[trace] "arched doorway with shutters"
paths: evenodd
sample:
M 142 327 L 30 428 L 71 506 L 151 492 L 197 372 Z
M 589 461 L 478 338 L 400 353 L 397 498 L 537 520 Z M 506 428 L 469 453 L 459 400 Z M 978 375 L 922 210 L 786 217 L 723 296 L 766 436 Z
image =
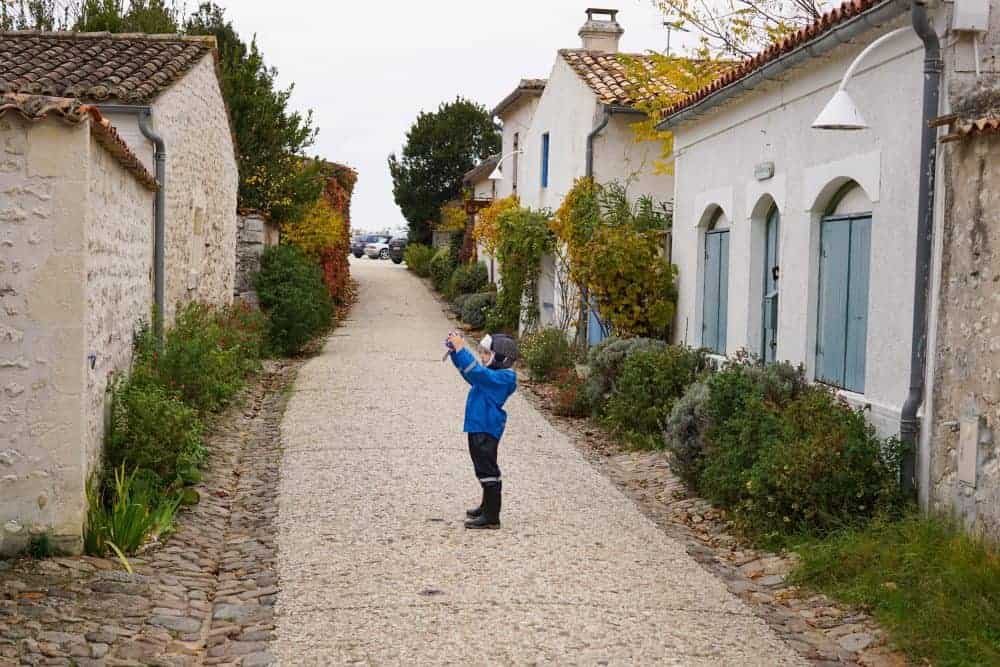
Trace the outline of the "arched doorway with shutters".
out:
M 701 346 L 717 354 L 725 355 L 727 347 L 729 261 L 730 232 L 728 220 L 723 210 L 717 207 L 710 217 L 704 233 L 702 327 Z

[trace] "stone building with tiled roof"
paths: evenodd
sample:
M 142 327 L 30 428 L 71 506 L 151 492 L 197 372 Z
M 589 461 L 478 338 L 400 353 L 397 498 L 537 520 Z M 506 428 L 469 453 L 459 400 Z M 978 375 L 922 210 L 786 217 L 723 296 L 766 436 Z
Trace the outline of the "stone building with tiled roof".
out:
M 150 320 L 159 295 L 168 322 L 180 303 L 195 300 L 224 304 L 233 299 L 238 175 L 233 135 L 218 76 L 214 38 L 167 36 L 16 32 L 0 34 L 0 144 L 5 148 L 0 171 L 0 307 L 0 383 L 5 401 L 0 443 L 0 554 L 18 551 L 34 534 L 47 533 L 61 550 L 78 551 L 86 506 L 85 483 L 99 457 L 104 436 L 110 376 L 129 367 L 134 332 Z

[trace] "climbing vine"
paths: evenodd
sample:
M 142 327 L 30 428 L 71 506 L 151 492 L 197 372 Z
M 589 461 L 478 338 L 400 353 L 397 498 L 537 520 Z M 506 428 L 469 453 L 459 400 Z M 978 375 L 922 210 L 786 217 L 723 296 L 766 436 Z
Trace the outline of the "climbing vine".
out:
M 495 255 L 500 239 L 500 232 L 498 220 L 499 216 L 505 212 L 519 208 L 519 199 L 515 194 L 504 198 L 495 200 L 486 208 L 478 213 L 474 231 L 475 240 L 491 255 Z
M 648 197 L 641 197 L 634 204 L 630 202 L 625 187 L 617 183 L 599 184 L 590 179 L 579 179 L 567 195 L 551 223 L 552 231 L 566 248 L 570 278 L 577 285 L 586 289 L 602 318 L 617 335 L 664 338 L 668 335 L 676 304 L 676 270 L 661 253 L 661 235 L 670 225 L 670 217 Z
M 495 255 L 500 265 L 502 278 L 496 305 L 488 320 L 488 328 L 510 331 L 516 331 L 522 321 L 529 330 L 538 323 L 538 281 L 543 256 L 553 251 L 555 238 L 549 227 L 549 213 L 516 206 L 505 210 L 496 216 L 496 232 Z

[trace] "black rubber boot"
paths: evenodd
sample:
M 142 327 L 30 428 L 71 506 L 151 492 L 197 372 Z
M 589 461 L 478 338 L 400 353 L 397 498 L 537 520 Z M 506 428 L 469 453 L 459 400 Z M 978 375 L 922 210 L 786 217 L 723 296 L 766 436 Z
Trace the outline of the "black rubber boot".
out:
M 465 522 L 465 527 L 471 529 L 500 529 L 500 523 L 499 516 L 501 507 L 502 489 L 501 483 L 489 484 L 483 486 L 484 496 L 483 509 L 481 514 L 477 517 L 469 520 Z
M 483 513 L 483 509 L 485 501 L 485 488 L 483 494 L 483 498 L 479 506 L 475 508 L 466 511 L 466 516 L 471 519 L 477 518 Z

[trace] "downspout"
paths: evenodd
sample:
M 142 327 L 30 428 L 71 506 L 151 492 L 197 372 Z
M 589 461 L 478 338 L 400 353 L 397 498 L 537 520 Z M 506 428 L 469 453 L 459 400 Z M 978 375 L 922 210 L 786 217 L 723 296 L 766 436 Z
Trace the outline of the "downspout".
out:
M 938 115 L 941 73 L 943 69 L 939 40 L 927 11 L 926 0 L 914 0 L 911 7 L 912 26 L 924 45 L 924 75 L 920 169 L 914 295 L 909 393 L 901 413 L 900 435 L 905 451 L 901 474 L 903 488 L 911 497 L 916 491 L 917 438 L 920 426 L 917 414 L 924 398 L 924 384 L 926 368 L 927 322 L 927 307 L 931 267 L 937 138 L 937 129 L 929 124 Z
M 157 344 L 162 347 L 165 311 L 165 199 L 166 177 L 166 159 L 167 155 L 163 138 L 154 131 L 150 124 L 152 113 L 151 107 L 113 104 L 97 105 L 102 112 L 115 113 L 126 113 L 138 116 L 139 128 L 143 136 L 155 145 L 155 176 L 158 186 L 154 201 L 154 301 L 155 311 L 153 319 L 153 330 Z
M 594 172 L 594 144 L 597 137 L 608 125 L 614 110 L 610 105 L 603 105 L 602 117 L 587 136 L 586 149 L 586 158 L 585 177 L 593 180 Z M 579 323 L 577 329 L 577 344 L 580 349 L 586 349 L 589 338 L 589 309 L 588 305 L 589 299 L 588 289 L 581 287 L 581 299 L 579 311 Z

